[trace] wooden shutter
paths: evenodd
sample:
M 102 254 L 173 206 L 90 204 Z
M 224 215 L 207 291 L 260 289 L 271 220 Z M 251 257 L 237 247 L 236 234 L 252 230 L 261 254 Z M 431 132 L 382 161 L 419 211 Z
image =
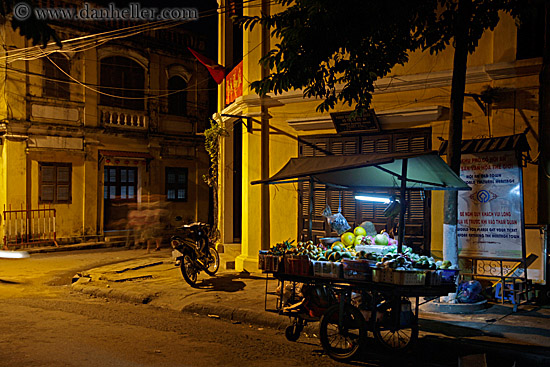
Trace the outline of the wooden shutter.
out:
M 307 141 L 336 155 L 342 155 L 423 151 L 431 148 L 431 129 L 427 128 L 367 135 L 345 136 L 338 135 L 308 136 Z M 430 213 L 427 200 L 429 192 L 423 200 L 419 191 L 411 191 L 408 196 L 409 204 L 406 219 L 406 243 L 413 246 L 416 251 L 428 250 L 430 230 Z M 356 226 L 365 221 L 371 221 L 379 231 L 385 228 L 390 229 L 391 221 L 383 215 L 386 205 L 377 203 L 359 202 L 354 199 L 355 192 L 349 191 L 341 191 L 341 204 L 342 212 L 351 226 Z M 326 190 L 323 185 L 315 184 L 313 221 L 313 233 L 316 241 L 320 236 L 333 236 L 337 234 L 331 230 L 322 214 L 322 210 L 329 204 L 333 213 L 338 212 L 339 202 L 339 191 Z M 299 222 L 299 232 L 307 236 L 309 215 L 309 182 L 300 183 Z M 300 157 L 315 156 L 325 156 L 325 154 L 303 143 L 299 143 Z M 397 195 L 399 190 L 387 189 L 378 189 L 370 192 L 382 195 Z
M 363 138 L 361 148 L 361 154 L 375 153 L 375 140 L 373 139 L 369 139 Z

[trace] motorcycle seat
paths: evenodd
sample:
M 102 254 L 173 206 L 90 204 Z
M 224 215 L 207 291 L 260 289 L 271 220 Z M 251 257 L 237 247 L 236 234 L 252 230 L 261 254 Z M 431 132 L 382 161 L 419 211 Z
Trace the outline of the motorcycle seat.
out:
M 183 225 L 179 228 L 188 229 L 194 229 L 204 227 L 209 227 L 209 224 L 200 222 L 192 222 L 194 223 L 186 224 Z

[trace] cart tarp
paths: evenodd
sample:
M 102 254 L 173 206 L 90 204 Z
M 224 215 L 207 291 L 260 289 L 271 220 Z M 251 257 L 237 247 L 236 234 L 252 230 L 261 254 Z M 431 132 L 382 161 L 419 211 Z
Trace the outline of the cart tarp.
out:
M 369 154 L 336 156 L 310 157 L 291 158 L 283 168 L 269 179 L 254 181 L 250 184 L 278 184 L 290 182 L 305 181 L 312 179 L 317 182 L 338 188 L 351 189 L 400 187 L 401 183 L 402 161 L 407 160 L 407 170 L 406 181 L 407 189 L 442 190 L 468 190 L 472 189 L 459 177 L 455 174 L 436 152 L 418 152 L 414 153 Z

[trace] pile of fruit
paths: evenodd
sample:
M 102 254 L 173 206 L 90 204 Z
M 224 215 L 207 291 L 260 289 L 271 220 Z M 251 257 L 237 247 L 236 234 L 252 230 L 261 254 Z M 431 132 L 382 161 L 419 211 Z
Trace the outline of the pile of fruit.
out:
M 293 239 L 292 241 L 289 240 L 280 243 L 276 243 L 276 245 L 271 247 L 268 253 L 272 255 L 279 256 L 281 256 L 285 254 L 295 250 L 297 248 L 291 244 L 295 243 Z
M 343 259 L 363 259 L 376 261 L 376 267 L 381 268 L 390 268 L 398 270 L 417 269 L 446 269 L 450 268 L 452 264 L 448 261 L 436 261 L 431 257 L 414 253 L 410 247 L 402 246 L 402 253 L 397 253 L 397 241 L 393 239 L 385 232 L 378 234 L 375 237 L 367 236 L 364 228 L 359 226 L 355 228 L 353 233 L 347 232 L 341 235 L 340 240 L 335 242 L 328 248 L 321 244 L 316 244 L 312 241 L 300 242 L 293 246 L 294 240 L 288 240 L 277 244 L 270 248 L 269 254 L 280 256 L 286 254 L 301 256 L 308 256 L 311 260 L 322 261 L 330 261 L 337 262 Z M 363 250 L 357 252 L 354 247 L 358 245 L 370 245 L 385 246 L 382 252 L 371 252 Z
M 375 245 L 380 246 L 397 245 L 398 243 L 399 242 L 395 239 L 391 238 L 387 232 L 384 232 L 377 234 L 374 236 L 364 236 L 362 239 L 361 245 Z
M 307 255 L 311 259 L 316 259 L 323 255 L 324 251 L 326 250 L 323 246 L 319 244 L 317 245 L 313 243 L 314 242 L 310 240 L 305 242 L 298 242 L 297 246 L 293 248 L 286 253 L 299 256 Z
M 376 255 L 376 261 L 377 259 L 376 267 L 381 268 L 392 268 L 397 270 L 420 269 L 428 269 L 432 270 L 439 269 L 447 269 L 451 267 L 451 262 L 447 260 L 443 261 L 436 261 L 431 257 L 424 255 L 419 255 L 413 252 L 411 247 L 403 246 L 402 249 L 402 253 L 397 253 L 397 246 L 391 245 L 393 246 L 388 246 L 387 250 L 380 255 Z
M 358 245 L 375 245 L 380 246 L 397 245 L 397 240 L 391 237 L 387 232 L 383 231 L 380 233 L 373 236 L 367 235 L 366 231 L 362 226 L 358 226 L 351 232 L 346 232 L 341 235 L 341 242 L 347 246 L 351 246 L 354 247 Z

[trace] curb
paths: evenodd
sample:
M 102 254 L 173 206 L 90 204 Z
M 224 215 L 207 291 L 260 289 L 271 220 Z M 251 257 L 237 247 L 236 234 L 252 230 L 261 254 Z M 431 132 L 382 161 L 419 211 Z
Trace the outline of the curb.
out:
M 77 282 L 72 285 L 72 289 L 75 291 L 90 295 L 95 297 L 104 298 L 109 298 L 116 299 L 127 302 L 131 303 L 146 304 L 156 297 L 156 295 L 149 295 L 143 294 L 136 292 L 126 291 L 122 291 L 115 289 L 105 288 L 79 284 Z
M 91 249 L 104 248 L 108 248 L 123 247 L 126 245 L 122 243 L 109 242 L 100 242 L 85 243 L 66 245 L 62 245 L 58 247 L 53 246 L 45 247 L 40 247 L 25 249 L 21 250 L 25 251 L 30 254 L 43 253 L 58 252 L 80 250 Z
M 285 328 L 290 323 L 282 321 L 285 320 L 278 315 L 265 312 L 243 309 L 220 306 L 214 306 L 197 303 L 191 303 L 182 307 L 181 312 L 190 313 L 195 313 L 208 316 L 211 315 L 216 315 L 223 319 L 273 328 L 280 330 Z

